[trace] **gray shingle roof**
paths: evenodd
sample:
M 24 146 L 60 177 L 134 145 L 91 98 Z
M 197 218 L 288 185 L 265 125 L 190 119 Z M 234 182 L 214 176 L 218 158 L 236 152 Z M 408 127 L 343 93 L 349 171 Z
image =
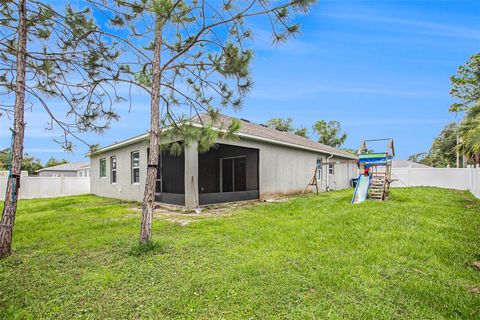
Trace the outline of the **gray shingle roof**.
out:
M 46 171 L 77 171 L 81 169 L 86 169 L 84 168 L 89 167 L 89 163 L 87 162 L 70 162 L 72 163 L 68 163 L 60 165 L 49 167 L 43 168 L 37 171 L 37 172 Z
M 250 122 L 249 121 L 241 120 L 241 125 L 239 133 L 275 142 L 292 145 L 292 147 L 307 148 L 319 151 L 319 152 L 331 154 L 342 157 L 352 159 L 357 159 L 357 156 L 339 149 L 325 145 L 292 133 L 281 131 L 261 125 Z M 207 114 L 203 114 L 198 117 L 194 117 L 191 122 L 200 123 L 207 123 L 212 118 Z M 225 115 L 219 115 L 217 121 L 226 125 L 227 125 L 235 118 Z

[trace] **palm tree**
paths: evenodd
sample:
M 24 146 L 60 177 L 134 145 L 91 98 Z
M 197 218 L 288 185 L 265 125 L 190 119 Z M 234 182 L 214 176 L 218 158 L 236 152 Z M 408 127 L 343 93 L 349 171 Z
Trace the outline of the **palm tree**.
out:
M 460 141 L 459 148 L 462 153 L 472 162 L 476 164 L 480 164 L 480 102 L 474 106 L 469 109 L 461 123 L 459 130 Z

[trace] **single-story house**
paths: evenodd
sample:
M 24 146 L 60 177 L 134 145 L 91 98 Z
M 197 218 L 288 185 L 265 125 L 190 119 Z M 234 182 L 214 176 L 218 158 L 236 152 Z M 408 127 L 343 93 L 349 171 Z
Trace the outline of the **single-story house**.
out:
M 43 168 L 37 171 L 39 177 L 89 177 L 90 173 L 90 163 L 86 162 L 74 162 Z
M 182 154 L 176 157 L 166 152 L 160 152 L 156 185 L 156 201 L 193 208 L 199 205 L 255 199 L 264 199 L 280 195 L 295 194 L 301 193 L 315 174 L 320 190 L 349 188 L 350 179 L 357 176 L 357 156 L 339 149 L 324 145 L 294 134 L 277 130 L 242 119 L 240 129 L 236 134 L 238 140 L 218 139 L 216 146 L 205 153 L 199 153 L 196 142 L 186 145 Z M 148 150 L 149 146 L 148 133 L 140 135 L 102 148 L 89 154 L 91 161 L 91 192 L 97 195 L 128 200 L 142 201 L 146 176 Z M 223 123 L 230 123 L 233 118 L 222 115 L 217 119 Z M 191 122 L 197 125 L 207 122 L 207 118 L 200 119 L 194 118 Z
M 88 162 L 81 166 L 80 166 L 77 172 L 77 176 L 80 177 L 89 177 L 90 175 L 90 162 L 89 164 Z

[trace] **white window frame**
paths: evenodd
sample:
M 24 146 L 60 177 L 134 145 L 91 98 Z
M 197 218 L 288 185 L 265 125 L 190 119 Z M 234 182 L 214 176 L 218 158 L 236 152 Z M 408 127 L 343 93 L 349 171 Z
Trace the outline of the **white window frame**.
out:
M 140 183 L 140 153 L 138 150 L 136 151 L 131 152 L 131 184 L 132 184 L 136 185 Z M 138 154 L 138 166 L 134 166 L 134 154 Z M 136 169 L 138 169 L 138 182 L 135 182 L 134 180 L 135 176 L 134 171 Z
M 116 184 L 118 179 L 117 168 L 117 159 L 115 155 L 111 156 L 110 157 L 110 183 L 112 184 Z M 113 166 L 113 160 L 115 160 L 115 169 Z M 114 175 L 115 177 L 115 181 L 113 181 Z M 115 175 L 113 174 L 115 171 Z
M 333 162 L 332 164 L 331 162 L 328 166 L 328 171 L 330 175 L 334 175 L 335 174 L 335 170 Z
M 106 178 L 107 176 L 107 165 L 106 158 L 101 158 L 99 161 L 100 167 L 99 169 L 100 173 L 99 171 L 100 178 Z M 103 160 L 105 163 L 105 175 L 102 175 L 102 164 Z
M 324 162 L 323 158 L 319 157 L 317 157 L 316 162 L 316 167 L 317 171 L 316 172 L 316 179 L 320 181 L 323 180 L 323 160 Z M 320 161 L 320 165 L 319 167 L 319 163 Z

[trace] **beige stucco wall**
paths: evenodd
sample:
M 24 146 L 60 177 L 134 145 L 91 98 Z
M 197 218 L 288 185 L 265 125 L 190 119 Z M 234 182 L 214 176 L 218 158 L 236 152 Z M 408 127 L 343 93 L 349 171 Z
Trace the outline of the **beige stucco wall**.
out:
M 102 196 L 127 200 L 141 201 L 143 197 L 144 187 L 146 176 L 148 140 L 140 142 L 105 152 L 99 155 L 91 156 L 90 177 L 90 187 L 91 193 Z M 135 151 L 140 151 L 140 182 L 135 184 L 131 182 L 131 153 Z M 111 183 L 110 164 L 110 156 L 116 156 L 117 168 L 117 182 L 114 184 Z M 100 159 L 106 158 L 107 168 L 107 173 L 106 177 L 100 178 Z
M 317 158 L 321 158 L 325 164 L 330 154 L 328 154 L 290 147 L 259 141 L 243 139 L 239 141 L 230 141 L 220 140 L 219 143 L 229 144 L 259 149 L 259 172 L 260 198 L 266 198 L 276 195 L 301 193 L 315 172 L 316 162 Z M 345 163 L 346 159 L 336 157 L 328 161 L 342 161 L 343 163 L 335 165 L 334 175 L 330 175 L 329 180 L 330 187 L 334 189 L 341 189 L 348 188 L 349 184 L 349 179 L 355 176 L 354 171 L 350 169 L 356 164 L 352 163 Z M 322 179 L 318 181 L 321 191 L 325 191 L 327 186 L 327 180 L 328 168 L 324 164 Z M 309 191 L 313 191 L 314 187 L 310 187 Z
M 335 157 L 328 161 L 333 162 L 340 162 L 340 164 L 335 164 L 334 169 L 334 175 L 329 175 L 329 184 L 330 190 L 339 190 L 351 187 L 350 186 L 350 179 L 358 177 L 357 161 L 353 160 L 346 162 L 346 159 Z
M 322 158 L 323 162 L 327 161 L 329 154 L 322 153 L 269 143 L 261 141 L 243 139 L 237 141 L 225 140 L 221 139 L 217 142 L 221 143 L 259 149 L 259 185 L 260 197 L 263 199 L 278 195 L 301 193 L 314 174 L 317 158 Z M 97 195 L 130 200 L 141 201 L 143 197 L 146 170 L 147 166 L 147 156 L 148 140 L 125 146 L 91 157 L 90 179 L 91 183 L 91 192 Z M 196 144 L 187 148 L 185 159 L 185 169 L 186 205 L 192 207 L 198 197 L 192 185 L 198 185 L 198 157 L 196 153 Z M 346 163 L 346 159 L 335 157 L 330 160 L 343 162 L 335 165 L 334 175 L 330 175 L 328 181 L 331 189 L 337 190 L 349 187 L 349 180 L 356 175 L 356 162 Z M 132 151 L 140 151 L 140 184 L 131 184 L 131 177 L 130 156 Z M 117 184 L 110 184 L 110 157 L 114 154 L 117 158 Z M 319 183 L 321 191 L 326 191 L 328 167 L 323 165 L 323 175 Z M 107 177 L 99 178 L 101 157 L 107 159 Z M 191 182 L 194 175 L 195 183 Z M 312 186 L 309 191 L 313 191 Z

